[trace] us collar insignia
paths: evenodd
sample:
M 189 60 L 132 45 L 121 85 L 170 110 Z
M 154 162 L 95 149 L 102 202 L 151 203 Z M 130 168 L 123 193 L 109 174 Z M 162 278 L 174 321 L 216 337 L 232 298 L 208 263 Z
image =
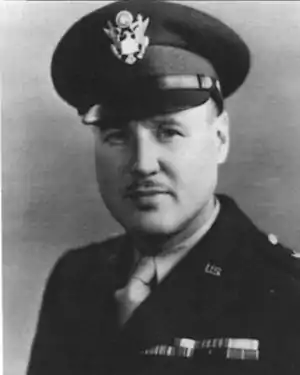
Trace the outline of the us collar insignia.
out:
M 115 19 L 115 27 L 109 20 L 106 28 L 103 29 L 104 31 L 112 41 L 111 48 L 114 55 L 119 59 L 130 65 L 134 64 L 138 60 L 142 59 L 149 44 L 149 37 L 145 36 L 145 33 L 149 23 L 149 18 L 143 20 L 142 15 L 138 14 L 135 21 L 132 14 L 128 11 L 125 10 L 118 13 Z
M 210 274 L 214 276 L 220 277 L 222 272 L 222 268 L 217 266 L 216 265 L 211 263 L 207 263 L 206 267 L 205 268 L 205 273 Z

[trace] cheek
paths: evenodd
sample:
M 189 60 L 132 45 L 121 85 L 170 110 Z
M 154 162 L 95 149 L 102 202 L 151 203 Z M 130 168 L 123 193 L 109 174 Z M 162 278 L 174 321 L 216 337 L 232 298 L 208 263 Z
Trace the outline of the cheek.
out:
M 99 186 L 100 192 L 105 195 L 108 192 L 112 193 L 118 189 L 120 184 L 120 180 L 122 176 L 122 167 L 121 163 L 122 157 L 115 153 L 113 153 L 109 150 L 105 150 L 96 148 L 95 155 L 95 162 L 97 179 Z
M 211 137 L 208 136 L 203 139 L 196 139 L 191 142 L 185 149 L 185 151 L 180 153 L 181 157 L 180 158 L 181 169 L 186 175 L 190 176 L 189 179 L 196 179 L 204 173 L 210 174 L 211 171 L 213 173 L 217 166 L 217 152 L 215 143 Z
M 199 200 L 202 200 L 210 195 L 216 187 L 217 179 L 217 153 L 215 143 L 209 138 L 195 142 L 193 141 L 180 156 L 173 164 L 176 175 L 178 193 L 184 201 L 190 201 L 195 206 Z

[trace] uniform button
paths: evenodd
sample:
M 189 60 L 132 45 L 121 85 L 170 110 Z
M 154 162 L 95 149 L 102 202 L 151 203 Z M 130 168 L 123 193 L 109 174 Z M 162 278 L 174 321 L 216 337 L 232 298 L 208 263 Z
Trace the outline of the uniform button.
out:
M 271 243 L 274 245 L 277 245 L 278 244 L 278 240 L 277 236 L 273 234 L 269 234 L 268 237 L 268 239 L 270 242 Z

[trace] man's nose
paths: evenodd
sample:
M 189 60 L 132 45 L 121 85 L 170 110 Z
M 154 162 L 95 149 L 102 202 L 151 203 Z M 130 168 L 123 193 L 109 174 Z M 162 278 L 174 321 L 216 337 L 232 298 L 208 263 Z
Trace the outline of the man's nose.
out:
M 135 139 L 134 150 L 132 160 L 132 172 L 143 175 L 152 175 L 157 173 L 159 169 L 159 152 L 158 147 L 152 134 L 150 130 L 145 128 L 140 128 L 137 132 Z

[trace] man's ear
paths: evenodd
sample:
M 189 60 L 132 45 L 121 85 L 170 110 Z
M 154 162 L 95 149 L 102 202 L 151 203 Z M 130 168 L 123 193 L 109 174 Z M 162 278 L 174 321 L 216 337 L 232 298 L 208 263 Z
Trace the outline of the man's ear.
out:
M 213 125 L 214 127 L 216 137 L 218 158 L 218 164 L 223 164 L 226 160 L 229 152 L 230 142 L 230 129 L 229 118 L 228 113 L 224 110 L 216 119 Z

